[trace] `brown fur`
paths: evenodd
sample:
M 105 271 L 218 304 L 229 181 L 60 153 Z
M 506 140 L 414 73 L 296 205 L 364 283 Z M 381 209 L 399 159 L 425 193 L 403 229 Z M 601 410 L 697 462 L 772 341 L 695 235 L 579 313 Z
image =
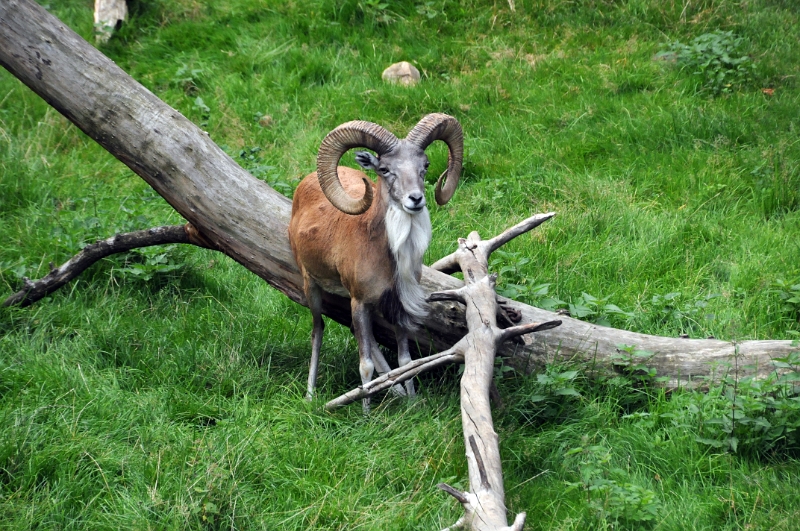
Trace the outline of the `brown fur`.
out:
M 392 286 L 394 274 L 384 224 L 384 199 L 381 195 L 379 178 L 377 186 L 373 184 L 375 201 L 364 214 L 355 216 L 344 213 L 333 206 L 322 192 L 316 174 L 312 173 L 303 179 L 295 191 L 289 233 L 292 251 L 303 275 L 312 277 L 322 286 L 338 279 L 351 296 L 368 305 L 376 305 L 386 289 Z M 346 191 L 355 197 L 363 194 L 363 172 L 347 167 L 339 167 L 339 177 Z

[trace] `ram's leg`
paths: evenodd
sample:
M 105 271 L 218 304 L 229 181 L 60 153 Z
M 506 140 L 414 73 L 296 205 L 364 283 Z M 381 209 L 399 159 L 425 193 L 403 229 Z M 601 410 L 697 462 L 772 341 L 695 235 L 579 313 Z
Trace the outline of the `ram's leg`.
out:
M 355 299 L 351 299 L 351 306 L 353 329 L 358 346 L 359 354 L 359 367 L 362 383 L 365 385 L 371 381 L 374 373 L 374 365 L 371 353 L 373 340 L 372 330 L 371 311 L 367 306 Z M 369 413 L 370 407 L 370 397 L 362 398 L 363 411 L 365 415 Z
M 378 344 L 373 335 L 370 336 L 371 342 L 371 351 L 375 368 L 379 375 L 384 374 L 392 370 L 382 353 Z M 406 396 L 406 392 L 402 386 L 399 384 L 392 387 L 389 392 L 396 396 Z
M 310 277 L 306 276 L 304 280 L 304 289 L 307 301 L 312 314 L 313 325 L 311 334 L 312 352 L 310 363 L 306 398 L 310 401 L 313 397 L 316 383 L 322 339 L 324 330 L 324 323 L 322 317 L 322 294 L 320 289 Z
M 402 326 L 395 326 L 395 333 L 398 346 L 398 365 L 401 367 L 411 362 L 411 357 L 408 344 L 408 333 Z M 407 394 L 409 398 L 415 398 L 415 392 L 414 383 L 413 378 L 405 381 L 406 394 Z

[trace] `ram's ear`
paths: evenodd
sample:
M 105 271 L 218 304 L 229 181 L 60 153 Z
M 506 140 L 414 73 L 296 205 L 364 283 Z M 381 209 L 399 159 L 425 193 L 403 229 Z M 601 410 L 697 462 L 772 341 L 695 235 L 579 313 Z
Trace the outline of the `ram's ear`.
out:
M 363 151 L 355 152 L 355 157 L 356 161 L 359 165 L 365 169 L 371 169 L 377 171 L 378 166 L 379 162 L 378 158 L 368 152 Z

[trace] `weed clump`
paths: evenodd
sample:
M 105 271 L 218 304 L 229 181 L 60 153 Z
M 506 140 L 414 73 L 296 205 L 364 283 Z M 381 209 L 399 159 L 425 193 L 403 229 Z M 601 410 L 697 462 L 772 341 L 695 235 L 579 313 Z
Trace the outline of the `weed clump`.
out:
M 676 61 L 681 70 L 699 78 L 702 89 L 716 96 L 729 93 L 751 81 L 754 76 L 754 64 L 749 55 L 743 53 L 743 39 L 734 35 L 731 31 L 718 31 L 700 35 L 687 44 L 676 41 L 669 43 L 664 51 L 658 54 L 658 58 Z

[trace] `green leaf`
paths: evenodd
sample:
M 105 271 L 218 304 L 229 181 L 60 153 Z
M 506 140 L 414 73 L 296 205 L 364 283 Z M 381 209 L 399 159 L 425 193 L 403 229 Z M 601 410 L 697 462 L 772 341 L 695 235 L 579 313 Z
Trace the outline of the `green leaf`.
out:
M 717 448 L 721 448 L 725 446 L 725 442 L 720 441 L 713 439 L 708 438 L 696 437 L 695 440 L 696 442 Z

